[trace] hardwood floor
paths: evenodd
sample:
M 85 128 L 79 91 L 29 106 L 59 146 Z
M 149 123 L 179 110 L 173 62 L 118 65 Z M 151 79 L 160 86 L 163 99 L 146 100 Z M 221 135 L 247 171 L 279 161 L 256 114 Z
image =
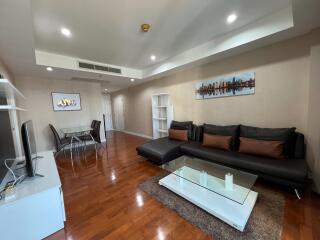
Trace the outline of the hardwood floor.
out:
M 65 159 L 63 153 L 56 159 L 63 188 L 67 219 L 64 229 L 52 235 L 46 239 L 66 239 L 70 240 L 89 239 L 127 239 L 156 239 L 160 240 L 169 239 L 210 239 L 202 231 L 187 222 L 173 211 L 163 206 L 149 195 L 140 190 L 136 185 L 143 180 L 161 173 L 161 169 L 137 155 L 135 150 L 136 146 L 148 140 L 139 137 L 117 132 L 108 133 L 108 147 L 99 146 L 97 158 L 93 147 L 87 148 L 86 157 L 75 156 L 73 164 L 68 155 Z M 293 239 L 320 239 L 320 197 L 308 191 L 300 202 L 293 194 L 279 190 L 285 196 L 286 202 L 282 238 L 286 240 Z

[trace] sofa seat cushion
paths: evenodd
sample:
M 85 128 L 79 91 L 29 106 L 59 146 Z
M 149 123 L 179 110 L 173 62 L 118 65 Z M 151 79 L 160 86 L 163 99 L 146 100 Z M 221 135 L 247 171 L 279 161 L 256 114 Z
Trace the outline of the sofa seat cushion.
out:
M 137 147 L 137 150 L 139 154 L 148 158 L 160 164 L 170 161 L 177 157 L 181 156 L 180 147 L 183 144 L 185 144 L 185 142 L 181 141 L 172 140 L 166 137 L 162 138 L 150 141 L 141 145 Z
M 269 158 L 249 155 L 237 152 L 232 152 L 223 150 L 215 149 L 204 147 L 200 143 L 196 142 L 190 142 L 181 146 L 181 152 L 186 155 L 192 155 L 207 160 L 224 165 L 253 172 L 257 173 L 259 176 L 259 172 L 265 174 L 272 176 L 295 181 L 300 182 L 305 182 L 307 174 L 307 167 L 305 161 L 302 159 L 289 159 L 281 161 Z

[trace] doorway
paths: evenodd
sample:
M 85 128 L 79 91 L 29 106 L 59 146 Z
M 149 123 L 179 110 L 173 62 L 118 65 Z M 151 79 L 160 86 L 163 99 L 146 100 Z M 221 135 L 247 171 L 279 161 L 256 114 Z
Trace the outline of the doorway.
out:
M 105 131 L 108 131 L 113 130 L 112 113 L 111 97 L 110 94 L 105 94 L 105 103 L 104 110 L 105 114 L 104 121 Z
M 115 118 L 114 120 L 115 124 L 115 129 L 119 131 L 123 131 L 124 129 L 124 110 L 123 103 L 123 99 L 120 95 L 120 97 L 116 97 L 114 100 L 114 108 Z

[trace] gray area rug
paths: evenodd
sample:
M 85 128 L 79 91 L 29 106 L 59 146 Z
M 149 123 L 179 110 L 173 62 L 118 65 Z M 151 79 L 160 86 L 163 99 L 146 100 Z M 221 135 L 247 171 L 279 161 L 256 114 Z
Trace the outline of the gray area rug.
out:
M 266 239 L 271 240 L 276 240 L 281 239 L 284 205 L 285 201 L 283 196 L 272 191 L 259 187 L 255 187 L 254 190 L 258 192 L 258 199 L 244 231 L 241 233 L 215 217 L 179 196 L 164 187 L 159 185 L 158 182 L 164 175 L 153 177 L 139 184 L 139 188 L 152 196 L 164 205 L 175 211 L 186 220 L 199 228 L 213 239 L 217 240 L 220 239 L 243 239 L 262 240 Z

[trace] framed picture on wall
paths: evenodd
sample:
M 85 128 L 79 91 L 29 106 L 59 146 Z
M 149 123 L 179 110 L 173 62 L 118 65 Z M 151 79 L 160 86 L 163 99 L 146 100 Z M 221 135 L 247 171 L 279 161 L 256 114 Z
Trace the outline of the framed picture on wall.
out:
M 53 110 L 56 111 L 80 111 L 81 109 L 81 100 L 80 93 L 66 93 L 56 92 L 52 92 L 52 98 Z
M 206 99 L 224 97 L 232 96 L 249 95 L 255 93 L 255 72 L 245 72 L 247 73 L 242 73 L 238 75 L 229 76 L 225 76 L 210 80 L 201 81 L 196 84 L 196 99 Z

